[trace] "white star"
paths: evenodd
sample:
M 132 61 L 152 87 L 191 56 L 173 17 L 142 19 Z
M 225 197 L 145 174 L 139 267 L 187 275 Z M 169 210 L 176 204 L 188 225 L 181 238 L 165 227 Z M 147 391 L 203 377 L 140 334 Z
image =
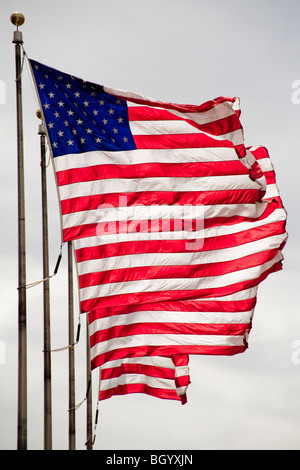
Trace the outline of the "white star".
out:
M 105 125 L 106 125 L 108 121 L 105 119 L 103 119 L 104 126 Z
M 65 119 L 64 123 L 66 127 L 69 126 L 68 120 L 67 122 Z
M 68 143 L 68 147 L 69 146 L 73 145 L 74 141 L 73 142 L 70 138 L 67 143 Z
M 118 133 L 118 129 L 114 128 L 113 130 L 114 134 L 117 134 Z
M 45 85 L 41 83 L 41 84 L 38 85 L 41 90 L 44 89 Z
M 61 101 L 57 103 L 59 104 L 58 105 L 61 107 L 65 106 L 63 105 L 65 104 Z
M 62 137 L 64 133 L 64 132 L 60 130 L 58 133 L 59 137 Z
M 82 124 L 84 122 L 80 119 L 78 119 L 77 122 L 78 124 Z
M 75 136 L 77 134 L 77 130 L 75 129 L 73 129 L 72 132 Z
M 126 137 L 123 138 L 124 143 L 127 143 L 128 142 L 128 138 Z
M 57 142 L 55 142 L 51 145 L 55 148 L 57 148 L 58 145 Z
M 93 113 L 95 116 L 98 115 L 99 111 L 95 110 L 94 109 Z
M 58 112 L 56 111 L 54 114 L 57 119 L 59 116 L 60 116 Z
M 67 112 L 69 116 L 71 116 L 75 113 L 71 110 L 70 110 Z
M 102 141 L 102 138 L 101 140 L 98 136 L 98 138 L 96 138 L 96 142 L 99 143 L 103 142 Z
M 66 83 L 66 88 L 69 89 L 71 88 L 71 84 L 69 82 L 67 85 Z
M 80 97 L 80 93 L 79 92 L 75 92 L 75 97 L 79 98 Z
M 119 117 L 121 118 L 118 118 L 118 122 L 121 123 L 123 123 L 123 118 Z
M 85 107 L 89 106 L 89 102 L 85 100 L 83 103 Z
M 112 114 L 114 114 L 114 110 L 112 109 L 110 109 L 109 112 L 110 116 Z
M 86 128 L 86 132 L 89 134 L 93 133 L 92 132 L 92 130 L 88 128 L 87 130 Z
M 99 102 L 100 105 L 104 105 L 104 103 L 105 103 L 103 99 L 102 98 Z
M 85 143 L 85 139 L 83 138 L 80 139 L 80 140 L 83 145 Z
M 54 93 L 52 92 L 51 92 L 47 95 L 51 98 L 55 97 L 54 96 Z
M 51 129 L 55 126 L 54 125 L 53 123 L 49 123 L 48 127 Z
M 43 105 L 45 109 L 49 109 L 50 105 L 47 103 L 46 103 Z

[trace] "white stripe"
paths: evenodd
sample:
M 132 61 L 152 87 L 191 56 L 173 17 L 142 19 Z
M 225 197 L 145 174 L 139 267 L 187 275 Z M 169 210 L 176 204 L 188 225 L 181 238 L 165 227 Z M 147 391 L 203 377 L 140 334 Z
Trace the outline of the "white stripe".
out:
M 135 223 L 141 220 L 148 221 L 180 219 L 178 220 L 194 220 L 199 222 L 197 228 L 200 229 L 200 221 L 207 219 L 218 217 L 230 217 L 234 216 L 253 217 L 258 217 L 262 215 L 267 205 L 266 202 L 258 205 L 254 204 L 227 204 L 205 205 L 179 205 L 175 204 L 171 205 L 138 205 L 126 206 L 126 197 L 122 196 L 119 202 L 124 205 L 116 207 L 107 204 L 101 205 L 96 209 L 85 211 L 72 212 L 62 216 L 63 228 L 73 227 L 86 224 L 97 223 L 110 223 L 111 227 L 107 226 L 106 230 L 107 234 L 111 233 L 108 229 L 114 230 L 117 226 L 112 222 L 121 221 L 134 221 Z M 149 231 L 155 231 L 155 222 L 154 222 Z M 184 228 L 189 229 L 188 222 Z M 163 231 L 168 231 L 168 226 L 165 225 L 166 229 Z M 105 235 L 105 233 L 99 232 L 99 235 Z
M 228 147 L 221 147 L 215 148 L 195 148 L 173 149 L 144 149 L 123 151 L 109 152 L 93 151 L 80 154 L 69 154 L 53 158 L 56 172 L 77 168 L 82 168 L 108 164 L 115 165 L 129 165 L 147 163 L 186 163 L 209 162 L 232 161 L 237 161 L 238 159 L 235 149 Z
M 126 357 L 126 358 L 108 361 L 101 366 L 101 370 L 106 369 L 119 367 L 123 364 L 141 364 L 151 366 L 161 367 L 167 369 L 175 370 L 175 365 L 170 357 L 156 356 L 142 356 L 140 357 L 131 357 L 133 358 Z
M 70 213 L 62 216 L 63 228 L 72 227 L 84 224 L 110 222 L 112 230 L 116 224 L 112 223 L 118 221 L 137 221 L 141 220 L 148 221 L 156 221 L 162 219 L 196 220 L 195 219 L 203 220 L 205 216 L 204 213 L 204 206 L 202 205 L 197 206 L 193 205 L 177 205 L 160 205 L 138 206 L 140 205 L 116 207 L 104 205 L 94 210 Z
M 180 387 L 176 388 L 177 395 L 180 397 L 180 396 L 185 394 L 188 387 L 189 386 L 184 386 L 186 387 Z
M 253 310 L 249 311 L 241 312 L 207 312 L 159 311 L 144 311 L 128 313 L 120 315 L 114 315 L 107 317 L 95 319 L 89 326 L 90 327 L 89 331 L 91 336 L 97 331 L 104 330 L 118 326 L 123 326 L 135 324 L 160 323 L 158 324 L 169 323 L 204 324 L 218 324 L 222 325 L 237 324 L 248 324 L 252 317 Z
M 217 250 L 198 252 L 170 253 L 148 253 L 118 256 L 84 261 L 78 263 L 78 275 L 95 272 L 102 272 L 112 270 L 120 270 L 128 268 L 132 268 L 158 266 L 178 266 L 220 263 L 239 259 L 245 256 L 258 253 L 276 248 L 285 240 L 287 234 L 282 234 L 245 243 L 242 245 Z
M 264 196 L 263 200 L 272 198 L 273 197 L 279 197 L 279 192 L 278 188 L 276 184 L 270 184 L 267 186 L 266 193 Z
M 136 335 L 118 338 L 114 338 L 100 343 L 96 343 L 91 349 L 91 356 L 93 358 L 108 351 L 112 351 L 115 349 L 119 349 L 144 346 L 189 346 L 193 345 L 204 346 L 244 346 L 244 336 L 230 335 L 231 336 L 219 335 L 189 335 L 177 334 L 173 335 L 163 334 L 147 334 L 145 335 Z
M 174 379 L 169 379 L 157 377 L 148 376 L 141 374 L 127 374 L 129 373 L 121 375 L 120 377 L 115 377 L 105 380 L 101 380 L 100 385 L 100 389 L 101 391 L 110 389 L 115 388 L 119 385 L 136 384 L 145 384 L 153 388 L 161 388 L 165 389 L 176 390 L 175 383 Z
M 184 113 L 179 111 L 168 109 L 169 112 L 183 119 L 191 120 L 195 122 L 196 124 L 201 125 L 210 123 L 214 123 L 221 119 L 227 118 L 235 114 L 234 110 L 234 104 L 230 102 L 224 102 L 212 108 L 211 110 L 203 112 L 186 112 Z
M 275 171 L 274 170 L 271 160 L 269 159 L 271 158 L 265 158 L 257 160 L 257 162 L 261 168 L 263 172 Z
M 201 134 L 206 135 L 218 141 L 222 141 L 227 140 L 231 142 L 235 145 L 239 145 L 244 143 L 244 138 L 243 131 L 240 129 L 227 133 L 220 135 L 214 135 L 208 132 L 202 131 L 191 125 L 187 123 L 183 120 L 177 121 L 169 120 L 171 121 L 130 121 L 129 125 L 133 136 L 144 135 L 169 135 L 192 134 Z
M 129 101 L 127 104 L 129 108 L 130 107 L 146 106 L 161 109 L 166 109 L 170 112 L 182 116 L 188 116 L 189 120 L 190 119 L 198 120 L 196 122 L 200 124 L 216 121 L 216 120 L 228 117 L 234 114 L 234 110 L 238 110 L 240 108 L 239 104 L 239 100 L 240 99 L 236 98 L 235 102 L 227 101 L 214 106 L 210 109 L 206 111 L 200 112 L 190 112 L 184 113 L 160 106 L 158 101 L 144 95 L 123 90 L 120 90 L 108 87 L 104 87 L 104 91 L 111 94 L 122 97 L 124 99 L 135 99 L 152 102 L 150 106 L 146 104 L 137 104 Z
M 149 292 L 179 290 L 177 291 L 219 288 L 229 286 L 233 284 L 256 279 L 265 271 L 270 268 L 278 261 L 282 260 L 282 254 L 278 253 L 272 260 L 261 265 L 218 276 L 210 276 L 198 278 L 179 278 L 157 279 L 150 279 L 134 281 L 119 282 L 93 286 L 80 289 L 80 296 L 82 301 L 104 297 L 142 292 Z
M 162 135 L 169 134 L 167 135 L 182 134 L 203 134 L 203 132 L 185 121 L 186 120 L 163 120 L 155 121 L 153 120 L 149 121 L 130 121 L 129 125 L 133 136 L 138 135 Z
M 245 189 L 255 190 L 260 189 L 260 185 L 256 182 L 251 180 L 248 175 L 231 175 L 229 176 L 195 177 L 191 178 L 173 177 L 165 177 L 128 179 L 110 178 L 112 179 L 90 181 L 86 182 L 74 183 L 64 186 L 59 186 L 60 200 L 70 199 L 74 197 L 79 197 L 113 193 L 128 193 L 154 191 L 168 191 L 172 192 L 197 191 L 211 191 Z
M 138 233 L 119 234 L 116 241 L 116 235 L 106 235 L 76 239 L 73 241 L 75 250 L 90 247 L 118 242 L 145 240 L 167 240 L 174 239 L 178 240 L 195 238 L 195 232 L 173 232 L 142 233 L 136 232 Z M 284 209 L 277 209 L 266 218 L 261 220 L 256 220 L 253 222 L 242 222 L 238 224 L 226 225 L 205 229 L 202 233 L 204 238 L 209 237 L 227 235 L 233 234 L 259 227 L 271 223 L 285 220 L 286 216 Z M 243 205 L 237 206 L 245 216 L 254 218 L 260 216 L 261 214 L 255 212 L 259 209 L 265 208 L 267 203 L 264 205 Z M 233 215 L 237 213 L 228 211 L 224 216 L 228 213 L 228 216 Z M 230 207 L 224 205 L 223 208 Z
M 228 302 L 235 301 L 233 302 L 240 301 L 254 299 L 255 299 L 257 294 L 258 286 L 255 286 L 255 287 L 244 289 L 235 293 L 223 296 L 213 297 L 207 298 L 193 299 L 196 301 L 206 302 L 215 301 L 220 301 L 225 302 L 225 305 L 227 301 Z
M 188 376 L 189 374 L 189 366 L 187 365 L 183 366 L 177 366 L 175 369 L 175 377 L 179 377 Z

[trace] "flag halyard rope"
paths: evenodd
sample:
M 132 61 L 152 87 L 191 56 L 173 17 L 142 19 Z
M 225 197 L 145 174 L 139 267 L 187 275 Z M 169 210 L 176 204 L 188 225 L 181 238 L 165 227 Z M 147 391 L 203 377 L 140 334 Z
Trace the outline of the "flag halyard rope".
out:
M 17 289 L 18 290 L 22 289 L 23 288 L 29 289 L 30 288 L 40 284 L 50 279 L 56 275 L 58 271 L 59 267 L 62 257 L 62 250 L 63 242 L 60 247 L 60 251 L 56 264 L 53 274 L 41 280 L 26 284 L 22 286 L 18 286 Z
M 92 445 L 94 445 L 96 438 L 96 431 L 98 423 L 99 411 L 99 402 L 100 394 L 101 376 L 101 370 L 99 367 L 99 378 L 98 393 L 96 409 L 95 418 L 94 428 L 93 433 L 88 439 L 85 443 L 85 445 L 86 447 L 91 440 Z

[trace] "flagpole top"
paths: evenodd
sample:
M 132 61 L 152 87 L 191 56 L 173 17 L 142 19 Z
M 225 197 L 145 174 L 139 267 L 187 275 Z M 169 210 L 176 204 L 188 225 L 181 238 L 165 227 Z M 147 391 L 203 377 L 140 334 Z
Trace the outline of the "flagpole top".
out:
M 24 24 L 25 18 L 23 14 L 19 12 L 13 12 L 10 17 L 11 23 L 17 26 L 17 30 L 15 32 L 14 30 L 13 40 L 12 42 L 16 44 L 23 44 L 23 41 L 22 32 L 18 30 L 18 27 L 22 25 Z
M 39 124 L 38 134 L 41 135 L 45 135 L 46 133 L 45 125 L 44 125 L 42 112 L 41 111 L 39 108 L 36 112 L 36 114 L 37 118 L 41 120 L 42 121 L 40 125 Z
M 15 12 L 11 14 L 10 19 L 12 23 L 13 24 L 18 27 L 22 25 L 23 25 L 24 21 L 25 23 L 25 18 L 23 14 L 19 12 Z
M 36 112 L 36 114 L 37 118 L 42 120 L 43 119 L 42 114 L 40 109 L 39 108 Z

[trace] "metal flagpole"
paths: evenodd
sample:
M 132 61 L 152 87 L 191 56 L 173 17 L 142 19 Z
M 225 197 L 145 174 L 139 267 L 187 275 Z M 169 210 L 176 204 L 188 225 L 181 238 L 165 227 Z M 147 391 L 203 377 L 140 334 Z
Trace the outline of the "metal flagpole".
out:
M 87 433 L 87 437 L 86 450 L 93 450 L 92 433 L 93 430 L 92 425 L 92 388 L 91 383 L 92 379 L 91 374 L 90 349 L 89 325 L 88 318 L 88 314 L 86 314 L 86 359 L 87 381 L 87 427 L 86 431 Z
M 40 136 L 41 160 L 41 179 L 42 201 L 42 232 L 43 254 L 43 296 L 44 318 L 44 402 L 44 450 L 52 450 L 52 405 L 51 382 L 51 342 L 50 319 L 50 305 L 49 272 L 49 259 L 48 236 L 48 222 L 47 199 L 46 154 L 46 131 L 44 123 L 40 123 L 38 133 Z M 36 114 L 39 119 L 42 119 L 42 115 L 39 109 Z
M 26 252 L 25 229 L 25 202 L 24 177 L 23 129 L 22 106 L 22 87 L 21 76 L 22 72 L 21 57 L 21 46 L 23 42 L 22 32 L 18 30 L 18 27 L 24 23 L 25 19 L 22 13 L 16 12 L 11 15 L 10 20 L 17 28 L 14 34 L 12 41 L 15 45 L 16 85 L 17 128 L 17 151 L 18 173 L 18 450 L 27 450 L 27 324 L 26 301 Z
M 73 275 L 72 242 L 68 241 L 68 306 L 69 314 L 68 318 L 69 324 L 69 344 L 72 345 L 69 349 L 69 450 L 76 450 L 75 427 L 75 378 L 74 355 L 74 317 L 73 319 L 74 312 L 73 289 Z

